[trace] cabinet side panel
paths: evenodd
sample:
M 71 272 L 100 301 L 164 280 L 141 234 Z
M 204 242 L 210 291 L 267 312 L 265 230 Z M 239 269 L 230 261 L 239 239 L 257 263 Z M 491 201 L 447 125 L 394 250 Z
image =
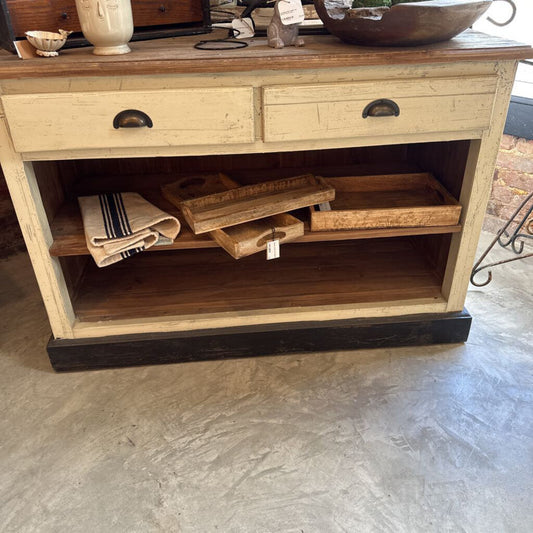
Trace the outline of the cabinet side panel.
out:
M 52 238 L 44 207 L 41 198 L 32 164 L 23 162 L 18 154 L 14 153 L 4 119 L 0 123 L 0 154 L 5 178 L 33 266 L 55 338 L 72 338 L 72 325 L 74 321 L 74 315 L 64 277 L 58 259 L 50 256 L 48 249 L 52 242 Z
M 500 75 L 494 103 L 494 108 L 490 127 L 479 140 L 475 140 L 471 142 L 459 201 L 463 207 L 461 218 L 463 232 L 453 235 L 443 287 L 443 295 L 448 301 L 448 311 L 458 311 L 463 308 L 472 268 L 475 258 L 478 241 L 491 190 L 495 163 L 507 113 L 517 62 L 512 61 L 499 63 L 499 71 Z

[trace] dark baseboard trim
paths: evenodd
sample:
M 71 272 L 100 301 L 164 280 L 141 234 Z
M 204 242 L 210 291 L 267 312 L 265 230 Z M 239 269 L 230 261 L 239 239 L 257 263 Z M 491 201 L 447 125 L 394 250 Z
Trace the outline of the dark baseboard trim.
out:
M 504 131 L 505 134 L 527 139 L 533 139 L 533 98 L 529 98 L 514 96 L 512 96 L 510 103 L 505 126 Z
M 252 326 L 159 334 L 141 334 L 81 339 L 50 339 L 47 349 L 53 368 L 57 371 L 75 371 L 116 367 L 173 363 L 311 352 L 352 350 L 452 343 L 462 343 L 467 340 L 471 324 L 471 317 L 467 310 L 457 313 L 431 314 L 373 319 L 359 319 Z

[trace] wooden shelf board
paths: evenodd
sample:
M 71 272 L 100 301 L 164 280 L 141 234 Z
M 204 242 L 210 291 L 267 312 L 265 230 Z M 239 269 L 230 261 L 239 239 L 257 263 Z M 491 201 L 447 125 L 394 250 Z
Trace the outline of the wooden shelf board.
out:
M 349 242 L 313 243 L 283 248 L 281 258 L 268 262 L 261 253 L 236 261 L 222 250 L 184 250 L 179 253 L 141 254 L 101 270 L 90 262 L 74 299 L 74 307 L 77 318 L 82 321 L 97 321 L 159 316 L 189 315 L 220 312 L 345 304 L 441 297 L 441 280 L 426 260 L 424 252 L 415 248 L 409 238 Z
M 51 256 L 73 256 L 89 254 L 86 244 L 81 216 L 76 201 L 65 205 L 59 212 L 50 226 L 54 240 L 49 250 Z M 324 231 L 310 232 L 308 223 L 305 221 L 305 234 L 291 242 L 298 243 L 351 240 L 405 236 L 450 233 L 455 233 L 461 230 L 461 225 L 426 227 L 404 228 L 388 228 L 357 230 Z M 163 200 L 155 204 L 180 219 L 182 225 L 180 233 L 173 244 L 152 247 L 146 252 L 189 249 L 218 248 L 218 244 L 210 238 L 208 234 L 194 235 L 175 208 Z

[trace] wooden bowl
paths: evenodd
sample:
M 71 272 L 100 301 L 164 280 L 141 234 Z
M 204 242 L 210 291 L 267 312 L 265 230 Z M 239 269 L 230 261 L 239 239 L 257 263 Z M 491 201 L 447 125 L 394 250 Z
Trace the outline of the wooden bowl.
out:
M 314 0 L 316 10 L 328 31 L 348 43 L 375 46 L 407 46 L 427 44 L 448 40 L 470 27 L 489 7 L 493 0 L 431 0 L 413 3 L 397 4 L 388 9 L 384 7 L 352 9 L 350 0 Z
M 46 57 L 51 57 L 59 55 L 57 51 L 64 45 L 68 36 L 71 32 L 67 32 L 59 29 L 59 33 L 48 32 L 44 31 L 29 31 L 24 33 L 27 39 L 36 50 L 36 54 Z

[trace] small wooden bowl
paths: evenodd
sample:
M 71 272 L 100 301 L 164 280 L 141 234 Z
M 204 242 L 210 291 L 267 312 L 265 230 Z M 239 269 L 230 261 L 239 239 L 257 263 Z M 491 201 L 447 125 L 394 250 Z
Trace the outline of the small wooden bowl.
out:
M 58 55 L 57 51 L 64 45 L 68 36 L 72 32 L 68 32 L 63 30 L 59 30 L 59 33 L 48 32 L 44 31 L 31 31 L 25 32 L 25 36 L 30 43 L 35 48 L 38 55 L 45 57 L 53 57 Z

